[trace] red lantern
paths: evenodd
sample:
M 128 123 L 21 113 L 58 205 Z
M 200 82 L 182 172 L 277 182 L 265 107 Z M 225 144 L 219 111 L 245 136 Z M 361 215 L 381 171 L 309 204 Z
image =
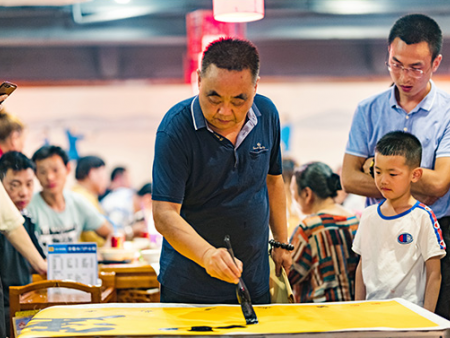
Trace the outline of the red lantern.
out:
M 222 37 L 226 37 L 245 38 L 245 33 L 246 27 L 245 23 L 234 23 L 220 22 L 214 19 L 212 11 L 206 10 L 197 10 L 186 15 L 187 31 L 187 54 L 185 62 L 185 82 L 193 85 L 194 93 L 197 89 L 197 75 L 196 71 L 201 67 L 201 60 L 203 52 L 210 43 Z
M 249 22 L 259 20 L 264 17 L 264 0 L 213 0 L 213 4 L 214 18 L 219 21 L 228 22 Z

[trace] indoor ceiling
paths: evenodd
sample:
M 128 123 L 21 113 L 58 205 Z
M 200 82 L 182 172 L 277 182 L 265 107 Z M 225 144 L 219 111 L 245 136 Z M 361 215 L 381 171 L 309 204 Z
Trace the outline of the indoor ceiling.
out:
M 186 52 L 186 14 L 195 10 L 212 8 L 212 0 L 94 0 L 83 2 L 68 0 L 0 0 L 0 71 L 3 78 L 31 81 L 49 81 L 146 79 L 183 80 L 183 59 Z M 446 0 L 265 0 L 265 19 L 247 24 L 247 38 L 254 42 L 260 50 L 262 62 L 261 75 L 275 77 L 308 76 L 376 76 L 385 74 L 386 39 L 390 28 L 397 18 L 408 13 L 423 13 L 432 16 L 440 25 L 444 33 L 445 40 L 450 40 L 450 1 Z M 450 49 L 444 42 L 444 59 L 440 72 L 450 74 L 450 65 L 445 56 L 450 54 Z M 77 3 L 68 5 L 69 1 Z

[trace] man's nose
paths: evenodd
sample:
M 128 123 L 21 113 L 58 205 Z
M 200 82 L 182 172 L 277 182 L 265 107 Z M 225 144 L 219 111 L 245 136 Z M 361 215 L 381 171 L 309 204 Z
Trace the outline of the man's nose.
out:
M 232 113 L 232 109 L 230 105 L 226 103 L 225 103 L 221 105 L 220 109 L 220 113 L 223 115 L 231 115 Z
M 410 79 L 408 78 L 413 78 L 412 74 L 412 70 L 407 68 L 402 68 L 400 72 L 399 78 L 402 79 L 406 79 L 404 78 Z
M 22 186 L 19 190 L 19 196 L 23 197 L 23 196 L 27 195 L 28 191 L 28 188 L 26 186 Z

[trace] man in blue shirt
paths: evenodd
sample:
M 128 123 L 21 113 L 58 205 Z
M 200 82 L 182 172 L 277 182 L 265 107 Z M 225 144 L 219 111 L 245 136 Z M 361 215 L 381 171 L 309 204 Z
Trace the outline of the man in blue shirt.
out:
M 373 178 L 369 173 L 377 141 L 389 131 L 402 130 L 413 134 L 421 141 L 423 148 L 422 163 L 423 175 L 420 180 L 412 185 L 411 192 L 416 199 L 430 206 L 438 218 L 448 250 L 450 241 L 450 195 L 448 191 L 450 186 L 450 95 L 436 87 L 430 77 L 438 68 L 442 59 L 440 52 L 442 44 L 442 34 L 438 24 L 432 19 L 422 14 L 412 14 L 400 18 L 393 26 L 389 36 L 388 59 L 386 64 L 394 84 L 391 88 L 384 92 L 363 101 L 357 107 L 352 124 L 343 165 L 342 180 L 344 188 L 347 192 L 367 196 L 369 205 L 383 197 L 376 187 Z M 450 255 L 447 250 L 447 256 L 441 260 L 442 283 L 436 313 L 446 318 L 450 318 Z
M 287 243 L 286 205 L 282 175 L 280 144 L 280 127 L 277 109 L 268 98 L 256 94 L 259 69 L 259 56 L 255 46 L 247 41 L 234 39 L 221 39 L 209 45 L 203 56 L 202 69 L 198 71 L 200 95 L 176 104 L 165 116 L 158 129 L 155 146 L 155 156 L 153 168 L 153 211 L 156 228 L 164 237 L 160 266 L 161 302 L 207 303 L 236 303 L 236 285 L 241 274 L 255 303 L 270 303 L 268 250 L 269 226 L 276 241 Z M 281 247 L 271 250 L 279 274 L 282 266 L 289 270 L 291 263 L 290 253 Z M 226 234 L 230 236 L 237 261 L 237 266 L 224 247 L 224 238 Z

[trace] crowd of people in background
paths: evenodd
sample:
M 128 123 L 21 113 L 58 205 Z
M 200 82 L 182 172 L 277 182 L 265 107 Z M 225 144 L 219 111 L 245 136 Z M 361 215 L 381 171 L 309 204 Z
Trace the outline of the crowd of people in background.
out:
M 388 90 L 361 102 L 356 109 L 342 166 L 333 171 L 328 164 L 320 162 L 301 163 L 287 156 L 282 159 L 278 113 L 270 99 L 256 93 L 259 76 L 259 58 L 257 50 L 249 41 L 225 38 L 207 46 L 199 73 L 199 95 L 176 105 L 167 113 L 157 131 L 152 183 L 146 183 L 139 189 L 134 189 L 126 166 L 114 168 L 108 180 L 106 163 L 101 157 L 90 155 L 71 162 L 66 152 L 58 145 L 43 145 L 29 158 L 22 153 L 24 145 L 24 125 L 10 113 L 0 111 L 0 180 L 15 209 L 9 229 L 0 222 L 0 273 L 4 298 L 0 312 L 8 325 L 8 286 L 29 284 L 31 270 L 45 274 L 45 254 L 48 244 L 84 241 L 106 246 L 111 235 L 121 233 L 127 240 L 146 235 L 162 247 L 160 281 L 162 302 L 209 303 L 236 303 L 234 284 L 243 276 L 256 304 L 269 304 L 267 244 L 269 236 L 274 239 L 271 254 L 275 262 L 277 275 L 286 269 L 296 302 L 344 301 L 401 297 L 450 319 L 450 261 L 447 246 L 450 240 L 450 95 L 440 90 L 430 78 L 441 62 L 442 33 L 436 21 L 418 13 L 400 18 L 391 29 L 386 64 L 394 83 Z M 230 234 L 237 262 L 231 259 L 222 242 Z M 65 182 L 74 169 L 76 184 L 69 190 Z M 23 249 L 17 239 L 17 230 L 29 249 Z M 356 195 L 368 197 L 366 210 Z M 35 178 L 40 183 L 41 191 L 34 191 Z
M 103 159 L 97 156 L 86 156 L 70 161 L 67 152 L 57 145 L 45 145 L 35 151 L 31 158 L 22 153 L 26 141 L 24 135 L 25 125 L 14 115 L 3 109 L 0 113 L 0 180 L 5 193 L 13 203 L 17 211 L 18 224 L 10 222 L 14 232 L 0 226 L 0 281 L 2 285 L 0 291 L 3 295 L 0 310 L 0 337 L 4 337 L 9 331 L 9 286 L 18 286 L 30 283 L 32 273 L 45 274 L 47 269 L 45 261 L 48 243 L 94 242 L 100 247 L 110 245 L 109 237 L 115 232 L 119 232 L 130 241 L 133 237 L 147 236 L 149 226 L 153 235 L 156 231 L 152 222 L 151 205 L 151 183 L 146 183 L 139 190 L 131 188 L 131 180 L 125 167 L 117 167 L 112 170 L 110 183 Z M 72 187 L 66 186 L 67 178 L 72 174 L 73 168 L 76 181 Z M 34 189 L 37 180 L 41 189 Z M 160 239 L 155 239 L 154 243 L 162 244 Z M 5 207 L 2 194 L 2 212 Z M 3 223 L 6 219 L 1 218 Z

